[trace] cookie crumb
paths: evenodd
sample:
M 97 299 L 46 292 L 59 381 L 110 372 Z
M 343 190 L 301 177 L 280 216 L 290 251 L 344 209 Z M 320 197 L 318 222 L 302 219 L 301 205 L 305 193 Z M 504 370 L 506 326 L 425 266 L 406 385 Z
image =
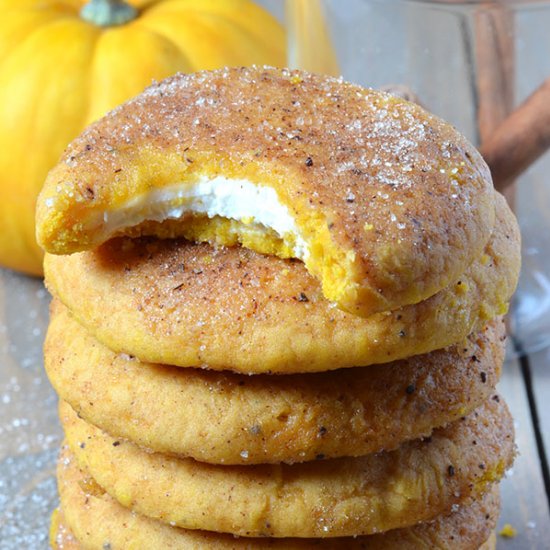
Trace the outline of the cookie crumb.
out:
M 510 524 L 508 523 L 507 522 L 499 532 L 499 536 L 506 538 L 514 538 L 517 534 L 517 530 Z

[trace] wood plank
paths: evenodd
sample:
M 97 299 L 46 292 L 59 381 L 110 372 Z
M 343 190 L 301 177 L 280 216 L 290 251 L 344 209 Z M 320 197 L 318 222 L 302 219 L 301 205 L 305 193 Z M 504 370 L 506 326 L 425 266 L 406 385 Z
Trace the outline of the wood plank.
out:
M 511 359 L 505 365 L 499 390 L 504 397 L 515 419 L 516 439 L 519 453 L 512 470 L 507 478 L 502 483 L 502 508 L 499 523 L 499 531 L 505 523 L 511 524 L 517 531 L 517 535 L 509 540 L 499 536 L 497 546 L 498 550 L 539 550 L 550 547 L 549 535 L 550 531 L 550 514 L 536 441 L 525 383 L 519 362 Z
M 533 393 L 539 423 L 538 426 L 547 461 L 550 460 L 550 347 L 529 356 Z

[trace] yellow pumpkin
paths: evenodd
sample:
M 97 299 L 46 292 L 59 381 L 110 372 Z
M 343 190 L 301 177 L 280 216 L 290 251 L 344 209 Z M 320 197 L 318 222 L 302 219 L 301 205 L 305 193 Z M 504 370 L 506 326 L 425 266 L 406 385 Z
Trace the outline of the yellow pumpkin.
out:
M 48 171 L 57 161 L 64 148 L 87 125 L 118 104 L 137 94 L 154 79 L 161 79 L 178 71 L 188 72 L 230 65 L 268 64 L 281 66 L 285 63 L 284 30 L 273 17 L 249 0 L 136 0 L 127 4 L 118 0 L 91 0 L 85 7 L 82 0 L 0 0 L 0 265 L 33 274 L 42 273 L 42 253 L 35 242 L 34 219 L 35 199 Z

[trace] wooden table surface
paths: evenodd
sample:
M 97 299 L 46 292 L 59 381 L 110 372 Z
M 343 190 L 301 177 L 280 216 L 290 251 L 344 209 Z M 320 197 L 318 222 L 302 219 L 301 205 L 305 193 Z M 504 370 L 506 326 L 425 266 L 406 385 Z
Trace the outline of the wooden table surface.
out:
M 62 437 L 56 414 L 56 398 L 44 374 L 41 348 L 48 320 L 48 296 L 41 281 L 0 269 L 0 549 L 26 549 L 39 550 L 48 548 L 47 535 L 49 516 L 57 502 L 54 472 L 55 459 Z M 509 540 L 499 536 L 498 548 L 504 550 L 550 549 L 549 481 L 547 456 L 550 452 L 550 349 L 521 360 L 510 360 L 506 363 L 500 389 L 511 409 L 516 421 L 516 432 L 519 454 L 513 469 L 502 483 L 502 511 L 498 527 L 509 522 L 517 531 L 517 535 Z
M 515 419 L 516 439 L 518 454 L 513 468 L 502 483 L 502 508 L 499 526 L 509 523 L 518 531 L 516 537 L 509 539 L 499 538 L 497 549 L 534 550 L 550 549 L 550 489 L 547 457 L 550 450 L 550 416 L 548 406 L 550 395 L 550 354 L 546 351 L 518 359 L 508 359 L 505 365 L 499 388 L 506 400 Z

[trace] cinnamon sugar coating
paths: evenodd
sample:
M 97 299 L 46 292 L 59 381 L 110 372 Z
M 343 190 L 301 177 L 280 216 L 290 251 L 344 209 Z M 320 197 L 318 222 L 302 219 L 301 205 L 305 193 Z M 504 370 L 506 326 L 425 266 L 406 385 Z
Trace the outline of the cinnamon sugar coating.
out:
M 94 483 L 86 472 L 79 469 L 73 456 L 64 447 L 58 466 L 58 481 L 63 511 L 52 519 L 52 547 L 56 550 L 81 550 L 105 548 L 109 544 L 114 548 L 129 548 L 187 550 L 312 550 L 319 549 L 342 550 L 431 550 L 435 548 L 452 548 L 456 550 L 489 550 L 495 548 L 484 544 L 495 527 L 499 508 L 499 495 L 496 487 L 479 500 L 460 507 L 456 512 L 439 518 L 432 522 L 370 536 L 323 539 L 312 539 L 236 538 L 230 535 L 173 527 L 134 513 L 123 507 L 102 491 L 86 491 Z M 82 546 L 76 540 L 70 529 L 77 534 Z
M 49 536 L 50 547 L 54 550 L 84 550 L 86 546 L 82 546 L 67 525 L 62 509 L 58 508 L 52 512 Z M 85 480 L 85 476 L 70 478 L 64 469 L 62 477 L 58 475 L 58 485 L 71 483 L 71 480 L 75 484 L 71 487 L 75 493 L 69 493 L 75 496 L 86 495 L 78 483 Z M 73 506 L 81 505 L 82 501 L 75 499 Z
M 511 465 L 515 452 L 512 419 L 502 399 L 496 394 L 470 415 L 434 432 L 430 438 L 405 443 L 396 450 L 354 458 L 329 459 L 290 465 L 219 466 L 145 451 L 128 441 L 114 438 L 80 419 L 65 402 L 60 404 L 60 416 L 68 445 L 78 460 L 102 488 L 122 504 L 140 514 L 185 528 L 202 529 L 251 537 L 263 536 L 286 537 L 333 537 L 371 534 L 413 525 L 451 512 L 453 508 L 484 495 Z
M 114 354 L 87 333 L 59 302 L 54 301 L 45 346 L 45 367 L 50 380 L 62 399 L 68 402 L 82 418 L 115 436 L 128 439 L 154 451 L 191 457 L 202 462 L 225 464 L 290 463 L 314 460 L 318 457 L 358 456 L 395 448 L 404 441 L 430 435 L 433 429 L 458 419 L 482 404 L 493 391 L 499 377 L 504 353 L 504 327 L 501 320 L 490 324 L 483 331 L 452 347 L 388 364 L 313 374 L 277 376 L 263 375 L 250 376 L 142 363 L 128 356 Z
M 201 175 L 242 179 L 275 189 L 279 201 L 287 207 L 310 251 L 305 266 L 322 284 L 324 295 L 347 311 L 364 316 L 424 300 L 453 282 L 482 251 L 494 226 L 493 190 L 489 171 L 478 152 L 453 128 L 416 105 L 384 93 L 366 89 L 332 78 L 294 71 L 255 67 L 226 69 L 172 77 L 145 90 L 141 95 L 111 112 L 71 143 L 58 165 L 51 170 L 37 205 L 37 233 L 40 244 L 50 253 L 65 254 L 94 248 L 114 235 L 103 225 L 103 213 L 115 211 L 129 201 L 174 184 L 194 182 Z M 139 230 L 164 234 L 162 228 L 146 223 Z M 226 244 L 226 237 L 219 232 L 206 238 Z M 250 245 L 264 251 L 262 242 Z M 187 220 L 179 230 L 184 237 Z M 113 232 L 124 233 L 124 227 Z
M 46 255 L 45 267 L 47 287 L 97 339 L 112 350 L 135 356 L 143 361 L 180 366 L 191 366 L 248 373 L 282 373 L 315 372 L 387 362 L 427 352 L 457 343 L 505 312 L 516 285 L 519 269 L 519 235 L 516 221 L 503 197 L 496 194 L 498 217 L 496 229 L 485 250 L 452 285 L 427 300 L 401 309 L 364 318 L 348 314 L 334 307 L 324 298 L 317 280 L 310 276 L 301 262 L 260 255 L 244 248 L 213 248 L 205 244 L 192 244 L 181 240 L 135 239 L 114 239 L 96 250 L 65 256 Z

